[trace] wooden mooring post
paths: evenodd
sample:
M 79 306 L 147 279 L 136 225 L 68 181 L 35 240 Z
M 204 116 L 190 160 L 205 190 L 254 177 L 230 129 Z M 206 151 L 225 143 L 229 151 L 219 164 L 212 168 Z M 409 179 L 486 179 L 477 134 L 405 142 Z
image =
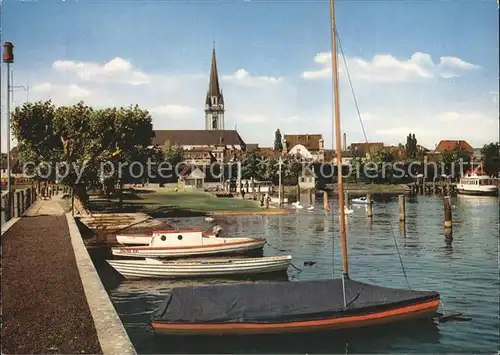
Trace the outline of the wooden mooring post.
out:
M 399 217 L 399 221 L 404 223 L 405 221 L 405 195 L 400 193 L 398 201 Z
M 349 192 L 346 190 L 344 193 L 344 203 L 345 207 L 347 207 L 348 209 L 349 205 Z
M 309 204 L 311 207 L 314 203 L 314 196 L 315 194 L 314 189 L 309 189 Z
M 301 192 L 300 186 L 298 183 L 296 186 L 296 195 L 297 195 L 296 199 L 299 203 L 300 202 L 300 198 Z
M 328 198 L 327 192 L 325 191 L 324 190 L 323 197 L 324 210 L 327 212 L 329 211 Z
M 366 196 L 367 204 L 367 216 L 368 218 L 372 218 L 372 196 L 369 192 Z
M 449 196 L 445 196 L 444 199 L 444 228 L 445 240 L 446 244 L 451 244 L 453 240 L 452 233 L 452 212 L 451 197 Z

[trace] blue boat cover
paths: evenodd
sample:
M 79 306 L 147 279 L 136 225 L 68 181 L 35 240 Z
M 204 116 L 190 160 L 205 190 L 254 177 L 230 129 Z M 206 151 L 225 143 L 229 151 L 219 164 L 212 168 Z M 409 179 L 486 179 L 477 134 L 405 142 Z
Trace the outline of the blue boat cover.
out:
M 159 307 L 152 315 L 152 321 L 159 323 L 189 324 L 194 323 L 274 323 L 311 320 L 366 314 L 423 302 L 439 298 L 439 294 L 435 292 L 414 291 L 382 287 L 351 280 L 345 280 L 347 308 L 344 304 L 341 279 L 307 281 L 209 285 L 174 288 Z

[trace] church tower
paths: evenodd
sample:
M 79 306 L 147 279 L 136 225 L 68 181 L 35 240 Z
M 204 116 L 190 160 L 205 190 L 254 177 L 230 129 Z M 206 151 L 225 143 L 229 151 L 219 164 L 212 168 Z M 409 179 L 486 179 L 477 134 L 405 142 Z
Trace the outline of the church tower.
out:
M 223 96 L 219 84 L 216 60 L 215 48 L 214 47 L 212 55 L 210 75 L 208 92 L 207 93 L 205 103 L 205 130 L 224 130 L 224 103 Z

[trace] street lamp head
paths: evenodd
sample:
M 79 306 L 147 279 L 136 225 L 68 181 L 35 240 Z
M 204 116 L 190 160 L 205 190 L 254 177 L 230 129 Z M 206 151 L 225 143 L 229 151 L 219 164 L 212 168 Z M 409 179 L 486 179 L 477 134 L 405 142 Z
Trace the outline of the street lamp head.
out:
M 8 63 L 12 63 L 14 62 L 13 45 L 11 42 L 5 42 L 4 45 L 3 62 Z

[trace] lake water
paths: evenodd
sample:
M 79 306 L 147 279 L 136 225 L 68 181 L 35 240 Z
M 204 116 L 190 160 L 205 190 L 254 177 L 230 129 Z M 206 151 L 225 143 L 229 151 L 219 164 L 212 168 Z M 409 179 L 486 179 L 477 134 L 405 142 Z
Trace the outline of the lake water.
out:
M 401 231 L 398 219 L 397 201 L 397 196 L 374 201 L 372 224 L 367 222 L 365 206 L 352 206 L 354 213 L 350 215 L 347 227 L 349 272 L 352 279 L 389 287 L 407 288 L 394 240 L 396 239 L 406 272 L 412 289 L 435 290 L 440 292 L 445 312 L 461 312 L 472 321 L 439 323 L 433 321 L 413 322 L 409 324 L 303 336 L 227 337 L 188 339 L 155 335 L 150 324 L 150 316 L 172 286 L 197 282 L 195 281 L 158 281 L 154 280 L 118 281 L 109 276 L 100 262 L 96 263 L 113 302 L 138 353 L 366 353 L 491 353 L 499 350 L 499 270 L 498 266 L 499 232 L 498 198 L 492 197 L 477 197 L 461 196 L 453 197 L 453 242 L 451 246 L 445 245 L 443 229 L 443 199 L 437 196 L 406 197 L 406 231 Z M 338 277 L 341 273 L 341 258 L 337 215 L 327 214 L 322 210 L 322 201 L 318 199 L 314 213 L 303 210 L 295 214 L 280 216 L 235 216 L 226 218 L 222 226 L 230 235 L 265 237 L 273 247 L 265 246 L 264 255 L 292 254 L 294 265 L 303 271 L 290 267 L 288 273 L 289 281 Z M 203 218 L 165 219 L 179 228 L 211 227 Z M 331 200 L 330 211 L 338 211 L 337 200 Z M 304 266 L 304 261 L 316 261 L 313 266 Z M 281 253 L 274 248 L 287 250 Z

